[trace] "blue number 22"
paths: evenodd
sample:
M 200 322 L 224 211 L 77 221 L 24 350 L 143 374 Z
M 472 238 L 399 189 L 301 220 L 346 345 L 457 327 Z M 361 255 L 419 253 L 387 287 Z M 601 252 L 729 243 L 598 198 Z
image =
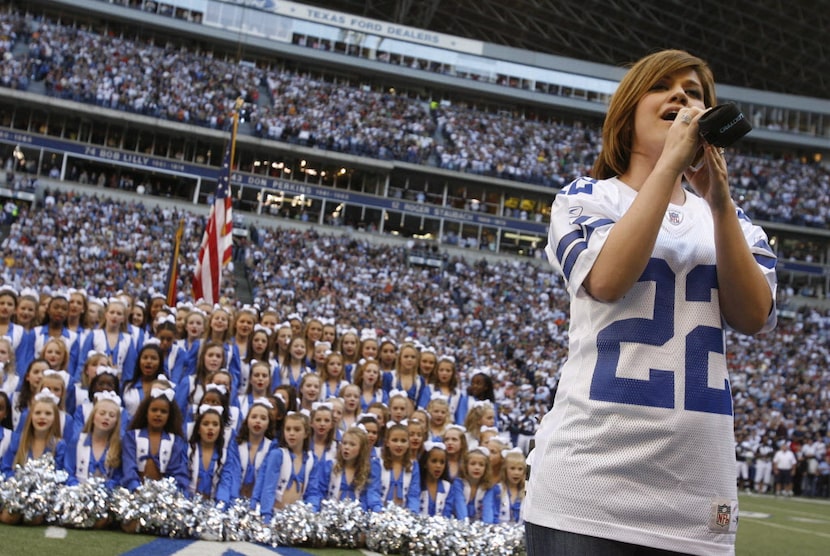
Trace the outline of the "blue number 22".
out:
M 630 318 L 614 322 L 601 330 L 597 336 L 598 355 L 590 390 L 590 399 L 620 403 L 665 408 L 675 408 L 674 371 L 649 368 L 649 379 L 636 379 L 617 376 L 621 342 L 662 346 L 674 336 L 675 300 L 675 275 L 665 260 L 651 258 L 639 282 L 654 282 L 655 288 L 653 318 Z M 685 379 L 684 409 L 732 416 L 732 400 L 728 380 L 724 380 L 724 389 L 710 388 L 708 384 L 708 352 L 724 354 L 722 332 L 719 328 L 701 325 L 696 327 L 686 336 Z M 686 301 L 711 302 L 711 290 L 717 287 L 715 266 L 701 265 L 690 271 L 686 281 Z

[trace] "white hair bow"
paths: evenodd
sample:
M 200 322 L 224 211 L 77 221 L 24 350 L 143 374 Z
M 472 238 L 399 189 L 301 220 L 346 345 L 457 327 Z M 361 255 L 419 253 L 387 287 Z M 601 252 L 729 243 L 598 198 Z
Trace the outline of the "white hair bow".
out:
M 431 393 L 431 401 L 434 400 L 438 400 L 443 401 L 448 403 L 449 401 L 449 397 L 441 392 L 440 391 L 436 391 Z
M 154 399 L 161 397 L 165 397 L 169 402 L 173 402 L 175 395 L 175 389 L 171 388 L 162 389 L 164 388 L 153 387 L 151 391 L 151 398 Z
M 252 407 L 254 405 L 261 405 L 265 407 L 270 410 L 274 408 L 273 403 L 272 405 L 271 401 L 266 398 L 262 397 L 258 398 L 255 398 L 252 403 Z
M 52 298 L 60 298 L 66 300 L 67 302 L 70 300 L 70 296 L 68 292 L 64 291 L 60 291 L 56 292 L 53 292 Z
M 424 442 L 424 448 L 427 453 L 433 449 L 438 449 L 446 451 L 446 445 L 441 442 L 434 442 L 428 440 Z
M 115 392 L 111 391 L 101 391 L 94 394 L 94 398 L 96 402 L 103 401 L 109 401 L 115 404 L 120 407 L 122 402 L 121 398 Z
M 95 350 L 89 350 L 86 359 L 92 358 L 91 357 L 100 355 L 101 356 L 107 357 L 107 354 L 103 352 Z
M 48 389 L 44 389 L 37 393 L 34 397 L 34 401 L 46 401 L 54 403 L 56 405 L 60 405 L 60 398 Z
M 360 338 L 359 338 L 361 342 L 367 340 L 377 340 L 377 332 L 372 329 L 362 329 L 360 334 Z
M 51 376 L 58 376 L 64 382 L 64 386 L 68 386 L 71 377 L 68 372 L 61 370 L 47 369 L 42 372 L 44 377 Z
M 501 453 L 502 457 L 505 458 L 510 454 L 515 454 L 513 453 L 520 455 L 524 457 L 524 454 L 520 447 L 513 447 L 515 448 L 502 450 Z
M 208 411 L 213 411 L 217 412 L 221 417 L 224 412 L 224 408 L 221 406 L 217 406 L 206 404 L 201 404 L 199 407 L 199 415 L 203 414 Z
M 205 387 L 205 391 L 218 391 L 223 395 L 227 395 L 228 391 L 227 387 L 222 384 L 207 384 Z
M 39 297 L 39 293 L 38 291 L 34 289 L 29 287 L 22 288 L 19 294 L 20 297 L 32 297 L 36 299 L 40 298 Z
M 8 284 L 3 284 L 5 285 L 0 286 L 0 293 L 7 292 L 11 294 L 16 298 L 19 296 L 18 292 L 15 288 Z
M 121 373 L 120 369 L 113 367 L 101 365 L 96 370 L 96 375 L 108 374 L 116 377 L 120 377 Z

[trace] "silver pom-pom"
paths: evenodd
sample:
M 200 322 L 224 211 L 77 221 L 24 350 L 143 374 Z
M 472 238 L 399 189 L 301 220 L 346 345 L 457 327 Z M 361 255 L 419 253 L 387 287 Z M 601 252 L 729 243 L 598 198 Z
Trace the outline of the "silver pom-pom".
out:
M 326 539 L 325 531 L 311 505 L 303 502 L 295 502 L 286 508 L 275 513 L 270 522 L 271 536 L 271 546 L 295 546 L 309 544 L 316 546 L 324 544 Z
M 106 486 L 105 478 L 93 477 L 86 482 L 73 486 L 68 486 L 62 489 L 57 499 L 56 510 L 60 523 L 68 527 L 89 529 L 109 517 L 109 491 Z
M 483 554 L 498 556 L 510 556 L 519 555 L 525 552 L 523 527 L 514 524 L 492 525 L 481 522 L 465 520 L 461 521 L 437 516 L 430 517 L 417 515 L 397 506 L 387 506 L 383 513 L 375 514 L 371 516 L 366 537 L 366 546 L 371 550 L 385 554 L 403 554 L 411 556 L 461 556 Z
M 21 514 L 24 521 L 31 521 L 43 519 L 47 522 L 58 522 L 58 516 L 55 510 L 62 487 L 69 475 L 64 471 L 55 469 L 55 463 L 53 455 L 47 452 L 38 459 L 30 459 L 22 466 L 16 466 L 14 476 L 4 483 L 0 495 L 4 509 L 13 514 Z
M 133 493 L 120 488 L 114 497 L 113 512 L 122 523 L 137 523 L 137 531 L 150 533 L 160 536 L 179 538 L 192 538 L 196 529 L 197 521 L 196 503 L 179 491 L 174 478 L 165 478 L 157 481 L 145 480 Z
M 232 542 L 259 542 L 263 544 L 270 544 L 270 529 L 262 523 L 261 518 L 257 512 L 250 509 L 250 500 L 246 498 L 240 498 L 227 508 L 225 513 L 224 530 L 224 540 Z
M 0 502 L 8 512 L 21 514 L 27 522 L 42 518 L 48 522 L 59 522 L 70 527 L 89 528 L 110 516 L 126 524 L 134 524 L 136 530 L 161 536 L 219 541 L 244 541 L 276 546 L 328 546 L 346 548 L 364 546 L 381 553 L 414 556 L 463 556 L 479 554 L 498 556 L 516 556 L 525 552 L 523 527 L 514 524 L 492 525 L 476 522 L 417 515 L 391 504 L 379 513 L 365 513 L 356 501 L 323 501 L 320 512 L 314 512 L 309 504 L 298 502 L 276 512 L 269 523 L 263 522 L 258 509 L 250 510 L 248 499 L 241 499 L 228 506 L 197 497 L 191 499 L 179 491 L 173 478 L 156 481 L 147 480 L 133 492 L 121 487 L 108 491 L 103 479 L 93 479 L 81 485 L 66 488 L 67 473 L 54 470 L 54 459 L 47 455 L 17 468 L 14 477 L 0 483 Z
M 319 540 L 323 544 L 345 548 L 352 548 L 364 546 L 369 515 L 363 511 L 359 501 L 345 501 L 323 500 L 321 504 L 321 509 L 317 518 L 325 537 Z
M 404 552 L 404 548 L 408 546 L 411 536 L 417 533 L 416 515 L 401 507 L 394 505 L 387 505 L 382 513 L 375 513 L 370 516 L 366 536 L 366 545 L 369 549 L 386 554 Z

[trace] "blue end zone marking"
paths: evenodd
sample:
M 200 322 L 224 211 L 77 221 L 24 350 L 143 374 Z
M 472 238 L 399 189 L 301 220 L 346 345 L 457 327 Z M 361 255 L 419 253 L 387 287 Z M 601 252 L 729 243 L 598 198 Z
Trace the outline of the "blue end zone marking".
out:
M 192 544 L 201 541 L 182 539 L 173 539 L 159 538 L 133 549 L 122 554 L 122 556 L 174 556 Z M 246 552 L 238 549 L 240 545 L 235 545 L 233 549 L 227 543 L 202 541 L 202 553 L 209 555 L 234 556 L 246 556 Z M 309 553 L 301 549 L 290 547 L 274 547 L 257 544 L 251 544 L 259 551 L 266 550 L 281 556 L 309 556 Z

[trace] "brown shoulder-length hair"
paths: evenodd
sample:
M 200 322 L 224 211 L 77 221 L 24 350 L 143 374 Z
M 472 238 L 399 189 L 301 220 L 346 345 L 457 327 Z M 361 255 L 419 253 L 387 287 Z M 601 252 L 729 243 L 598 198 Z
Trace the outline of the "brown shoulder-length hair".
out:
M 706 107 L 713 107 L 716 102 L 714 78 L 709 66 L 700 58 L 681 50 L 663 50 L 648 55 L 636 62 L 624 76 L 611 99 L 602 129 L 603 147 L 593 166 L 592 174 L 595 179 L 607 179 L 624 173 L 629 167 L 633 139 L 635 110 L 640 99 L 663 77 L 681 70 L 691 69 L 697 73 L 703 88 L 703 102 Z

